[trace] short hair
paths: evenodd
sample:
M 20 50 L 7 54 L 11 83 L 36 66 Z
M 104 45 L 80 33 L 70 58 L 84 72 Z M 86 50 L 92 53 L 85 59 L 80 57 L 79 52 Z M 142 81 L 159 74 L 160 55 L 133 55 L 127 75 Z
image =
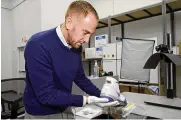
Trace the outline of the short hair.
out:
M 66 20 L 67 17 L 73 15 L 71 14 L 76 14 L 81 16 L 81 14 L 84 18 L 85 17 L 89 14 L 87 13 L 93 13 L 91 14 L 95 15 L 95 16 L 98 21 L 99 17 L 95 9 L 91 4 L 86 1 L 81 0 L 77 0 L 77 1 L 72 2 L 69 6 L 66 13 L 65 18 Z

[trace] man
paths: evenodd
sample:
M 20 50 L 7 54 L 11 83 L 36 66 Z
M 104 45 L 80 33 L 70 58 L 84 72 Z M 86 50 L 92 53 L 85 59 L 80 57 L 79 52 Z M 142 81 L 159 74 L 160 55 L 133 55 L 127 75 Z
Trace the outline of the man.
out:
M 70 109 L 67 109 L 71 106 L 83 106 L 87 104 L 103 102 L 108 102 L 107 98 L 99 98 L 100 94 L 100 90 L 85 76 L 82 66 L 81 57 L 81 47 L 83 43 L 88 43 L 90 37 L 94 32 L 96 28 L 98 21 L 98 17 L 97 13 L 93 7 L 89 3 L 85 1 L 75 1 L 70 4 L 65 17 L 65 23 L 57 27 L 46 31 L 40 32 L 32 36 L 28 42 L 25 49 L 25 58 L 26 80 L 26 86 L 24 94 L 24 101 L 26 113 L 25 116 L 26 119 L 37 118 L 37 119 L 41 118 L 45 119 L 52 118 L 50 119 L 57 118 L 55 119 L 65 118 L 67 112 L 70 112 Z M 73 81 L 78 86 L 84 91 L 90 95 L 89 97 L 78 95 L 72 95 L 71 92 Z M 67 118 L 72 118 L 71 116 Z

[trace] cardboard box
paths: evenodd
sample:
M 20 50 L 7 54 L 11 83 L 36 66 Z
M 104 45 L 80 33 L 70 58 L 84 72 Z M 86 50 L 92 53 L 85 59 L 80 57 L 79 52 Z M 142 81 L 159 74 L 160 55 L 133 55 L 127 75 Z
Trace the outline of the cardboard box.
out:
M 117 58 L 116 53 L 116 43 L 113 43 L 109 44 L 103 45 L 103 59 L 112 59 L 110 60 L 115 59 Z
M 95 47 L 98 47 L 104 45 L 108 43 L 108 35 L 106 34 L 103 35 L 95 36 Z
M 117 59 L 121 59 L 122 57 L 122 42 L 117 42 Z
M 102 47 L 97 47 L 95 48 L 85 48 L 85 59 L 89 59 L 98 58 L 102 58 Z

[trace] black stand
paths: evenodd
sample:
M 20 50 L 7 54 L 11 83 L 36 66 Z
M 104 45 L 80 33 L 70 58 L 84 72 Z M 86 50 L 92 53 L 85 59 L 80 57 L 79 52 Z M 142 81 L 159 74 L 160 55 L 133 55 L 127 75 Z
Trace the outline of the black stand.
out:
M 181 65 L 181 57 L 177 55 L 166 53 L 156 53 L 152 55 L 147 61 L 144 67 L 144 69 L 155 69 L 158 64 L 160 60 L 164 60 L 165 63 L 167 63 L 169 69 L 167 70 L 172 70 L 174 67 L 175 69 L 174 65 L 179 66 Z M 176 97 L 176 93 L 174 92 L 176 92 L 174 87 L 176 87 L 172 84 L 176 82 L 176 74 L 172 74 L 173 71 L 169 71 L 168 73 L 165 73 L 167 77 L 166 86 L 167 84 L 167 98 L 171 98 Z

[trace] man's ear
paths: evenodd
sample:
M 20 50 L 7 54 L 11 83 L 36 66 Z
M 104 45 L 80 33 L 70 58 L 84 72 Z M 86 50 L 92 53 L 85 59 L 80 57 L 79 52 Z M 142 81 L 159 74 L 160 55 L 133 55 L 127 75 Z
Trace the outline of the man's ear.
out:
M 68 30 L 72 29 L 73 23 L 72 25 L 73 22 L 71 17 L 67 17 L 66 19 L 65 26 L 67 30 Z

